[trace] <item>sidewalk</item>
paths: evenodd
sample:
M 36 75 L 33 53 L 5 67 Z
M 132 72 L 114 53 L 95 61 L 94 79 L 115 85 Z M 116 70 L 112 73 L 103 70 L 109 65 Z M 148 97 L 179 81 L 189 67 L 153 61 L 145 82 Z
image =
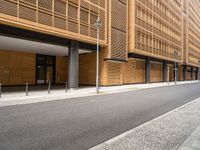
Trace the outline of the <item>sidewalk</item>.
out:
M 185 141 L 179 148 L 178 150 L 200 150 L 200 125 Z
M 116 137 L 105 142 L 90 149 L 91 150 L 200 150 L 200 98 L 197 99 L 182 106 L 176 109 L 150 121 L 142 125 L 124 133 Z
M 49 95 L 47 90 L 38 90 L 30 91 L 28 96 L 27 97 L 25 91 L 23 92 L 18 92 L 20 91 L 14 92 L 2 93 L 2 97 L 0 99 L 0 107 L 14 105 L 26 104 L 33 103 L 49 101 L 65 99 L 72 98 L 89 96 L 98 95 L 96 92 L 96 88 L 94 87 L 89 87 L 85 88 L 81 88 L 74 90 L 68 90 L 66 93 L 65 88 L 52 90 L 50 94 Z M 100 89 L 100 93 L 98 94 L 109 94 L 121 92 L 126 92 L 130 91 L 143 89 L 160 87 L 169 86 L 173 86 L 174 84 L 174 82 L 166 83 L 167 82 L 163 83 L 159 83 L 141 84 L 135 84 L 127 85 L 115 86 L 101 87 Z M 178 83 L 177 81 L 177 85 L 194 83 L 199 81 L 179 81 Z

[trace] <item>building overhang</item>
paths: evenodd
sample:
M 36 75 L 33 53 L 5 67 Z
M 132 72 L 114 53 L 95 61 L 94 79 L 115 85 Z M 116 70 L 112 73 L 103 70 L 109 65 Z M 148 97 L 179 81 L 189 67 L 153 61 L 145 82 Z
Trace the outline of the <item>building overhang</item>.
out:
M 24 39 L 17 38 L 15 37 L 11 37 L 3 35 L 0 35 L 0 50 L 17 51 L 32 53 L 43 54 L 47 55 L 62 56 L 68 56 L 68 46 L 60 45 L 53 44 L 49 43 L 35 41 Z M 81 49 L 79 49 L 79 53 L 81 54 L 84 53 L 88 53 L 92 52 L 91 50 Z

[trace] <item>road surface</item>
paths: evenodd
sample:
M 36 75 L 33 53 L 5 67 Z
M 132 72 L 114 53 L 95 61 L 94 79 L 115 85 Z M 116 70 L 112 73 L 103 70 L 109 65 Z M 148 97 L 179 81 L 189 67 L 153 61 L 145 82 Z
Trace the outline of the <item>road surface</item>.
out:
M 0 109 L 0 150 L 85 150 L 105 141 L 146 122 L 152 119 L 178 107 L 196 98 L 200 97 L 200 83 L 173 86 L 141 90 L 112 94 L 70 99 L 55 101 L 23 105 L 2 107 Z

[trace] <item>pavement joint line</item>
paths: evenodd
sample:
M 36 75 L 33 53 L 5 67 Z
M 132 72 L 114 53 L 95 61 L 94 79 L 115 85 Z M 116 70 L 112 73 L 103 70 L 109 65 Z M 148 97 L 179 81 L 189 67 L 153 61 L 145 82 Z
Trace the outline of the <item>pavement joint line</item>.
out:
M 200 101 L 200 97 L 198 98 L 197 98 L 183 105 L 168 112 L 162 115 L 155 118 L 144 123 L 143 124 L 136 127 L 119 135 L 104 142 L 89 149 L 90 150 L 99 150 L 103 148 L 105 148 L 111 144 L 116 142 L 123 138 L 127 137 L 129 135 L 135 131 L 144 127 L 150 124 L 154 121 L 156 121 L 160 119 L 165 117 L 166 116 L 186 107 L 196 102 L 196 101 Z M 183 143 L 185 141 L 184 139 Z

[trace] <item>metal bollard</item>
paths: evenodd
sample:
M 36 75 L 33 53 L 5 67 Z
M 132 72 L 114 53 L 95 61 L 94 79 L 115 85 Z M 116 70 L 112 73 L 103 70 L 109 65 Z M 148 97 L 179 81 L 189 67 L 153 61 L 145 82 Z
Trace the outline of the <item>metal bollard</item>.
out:
M 68 88 L 68 83 L 66 81 L 66 93 Z
M 0 99 L 2 95 L 1 84 L 0 82 L 0 84 Z
M 51 83 L 49 81 L 48 90 L 48 94 L 50 94 L 51 90 Z
M 28 88 L 28 83 L 26 83 L 26 96 L 28 96 L 28 91 L 29 93 Z

